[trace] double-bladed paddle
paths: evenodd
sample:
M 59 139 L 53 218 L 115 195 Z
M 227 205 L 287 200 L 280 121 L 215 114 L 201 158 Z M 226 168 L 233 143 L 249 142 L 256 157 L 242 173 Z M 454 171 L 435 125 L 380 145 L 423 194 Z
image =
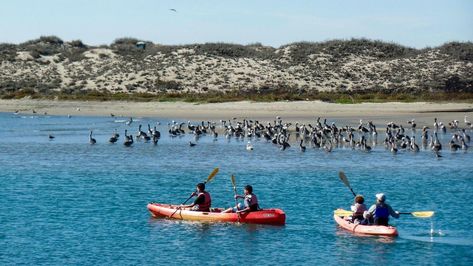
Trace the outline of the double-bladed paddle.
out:
M 420 218 L 428 218 L 432 217 L 435 213 L 434 211 L 417 211 L 413 212 L 401 212 L 398 214 L 409 214 L 415 217 Z M 340 209 L 336 210 L 334 212 L 335 215 L 343 217 L 352 215 L 354 213 L 351 211 Z
M 219 168 L 217 167 L 211 172 L 206 180 L 206 181 L 202 182 L 205 184 L 211 181 L 215 177 L 219 170 Z M 194 195 L 193 193 L 191 196 L 184 201 L 181 205 L 183 205 L 187 203 Z M 182 208 L 178 207 L 170 217 L 171 217 L 180 209 Z

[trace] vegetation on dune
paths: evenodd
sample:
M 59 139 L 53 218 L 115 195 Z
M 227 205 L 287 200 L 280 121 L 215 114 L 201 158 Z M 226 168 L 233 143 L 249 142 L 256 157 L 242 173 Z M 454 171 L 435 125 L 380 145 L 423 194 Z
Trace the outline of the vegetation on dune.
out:
M 116 39 L 112 44 L 98 47 L 89 46 L 78 40 L 66 42 L 55 36 L 42 36 L 37 39 L 18 44 L 0 44 L 0 98 L 24 98 L 25 97 L 88 100 L 174 101 L 211 102 L 246 100 L 259 101 L 294 100 L 319 100 L 343 103 L 390 101 L 471 101 L 473 97 L 473 43 L 450 42 L 435 48 L 416 49 L 396 44 L 365 39 L 335 40 L 314 43 L 308 42 L 293 43 L 276 48 L 257 43 L 246 45 L 222 43 L 212 43 L 181 45 L 162 45 L 129 37 Z

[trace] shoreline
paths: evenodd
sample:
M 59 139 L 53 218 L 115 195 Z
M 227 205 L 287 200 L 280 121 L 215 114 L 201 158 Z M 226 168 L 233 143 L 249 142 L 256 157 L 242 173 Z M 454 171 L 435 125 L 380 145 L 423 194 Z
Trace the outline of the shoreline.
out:
M 437 117 L 445 123 L 455 119 L 463 122 L 464 115 L 473 116 L 473 103 L 432 103 L 424 102 L 404 103 L 398 102 L 376 103 L 340 104 L 317 101 L 267 102 L 251 102 L 247 101 L 218 103 L 155 102 L 95 101 L 71 101 L 53 100 L 14 99 L 10 100 L 0 100 L 0 112 L 14 112 L 18 110 L 20 114 L 32 114 L 33 108 L 38 114 L 59 115 L 84 116 L 109 116 L 113 113 L 116 117 L 151 117 L 198 120 L 228 120 L 234 117 L 241 118 L 257 119 L 271 121 L 277 116 L 281 116 L 283 120 L 293 122 L 297 121 L 301 122 L 312 121 L 317 117 L 340 120 L 359 122 L 359 119 L 381 122 L 392 121 L 406 121 L 414 118 L 419 125 L 424 123 L 429 124 L 433 117 Z

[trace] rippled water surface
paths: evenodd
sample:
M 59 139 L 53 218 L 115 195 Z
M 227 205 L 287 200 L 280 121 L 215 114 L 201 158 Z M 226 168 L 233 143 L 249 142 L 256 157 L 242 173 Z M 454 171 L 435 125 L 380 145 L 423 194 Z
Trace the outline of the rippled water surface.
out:
M 254 141 L 255 150 L 249 153 L 245 148 L 246 142 L 221 137 L 215 142 L 209 137 L 202 137 L 192 149 L 188 144 L 192 135 L 170 139 L 167 133 L 167 119 L 142 118 L 129 127 L 115 118 L 102 117 L 25 116 L 0 113 L 0 264 L 54 264 L 58 265 L 99 264 L 167 264 L 203 262 L 213 264 L 331 264 L 469 264 L 473 259 L 473 222 L 473 153 L 443 151 L 443 158 L 436 159 L 429 150 L 418 153 L 401 152 L 395 156 L 378 146 L 370 154 L 340 148 L 329 154 L 309 148 L 302 154 L 296 146 L 284 151 L 264 141 Z M 202 181 L 218 165 L 220 172 L 208 187 L 213 197 L 213 206 L 229 207 L 234 203 L 230 175 L 235 173 L 239 188 L 252 183 L 263 207 L 279 207 L 287 213 L 287 224 L 283 227 L 228 224 L 206 224 L 151 218 L 145 206 L 150 201 L 178 203 L 186 199 L 196 183 Z M 433 210 L 437 212 L 433 219 L 420 219 L 405 215 L 393 221 L 401 235 L 397 238 L 359 237 L 338 229 L 332 218 L 332 211 L 339 207 L 348 207 L 353 197 L 336 176 L 339 170 L 345 170 L 355 191 L 366 195 L 370 204 L 376 192 L 385 192 L 392 206 L 400 211 Z M 138 124 L 154 123 L 159 120 L 162 137 L 157 147 L 150 143 L 136 142 L 130 149 L 122 145 L 124 128 L 136 134 Z M 122 136 L 117 145 L 110 144 L 106 141 L 116 127 Z M 88 132 L 94 130 L 97 145 L 88 145 Z M 56 138 L 50 142 L 47 134 L 54 134 Z M 449 135 L 441 137 L 446 144 Z

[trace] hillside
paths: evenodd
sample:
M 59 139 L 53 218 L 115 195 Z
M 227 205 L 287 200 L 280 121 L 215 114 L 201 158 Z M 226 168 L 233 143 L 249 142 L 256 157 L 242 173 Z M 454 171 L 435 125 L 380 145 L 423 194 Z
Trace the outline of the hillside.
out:
M 301 95 L 324 92 L 360 92 L 364 91 L 390 93 L 458 92 L 473 93 L 473 43 L 448 43 L 438 47 L 419 50 L 390 43 L 362 39 L 336 40 L 319 43 L 295 43 L 276 48 L 264 46 L 260 44 L 246 45 L 215 43 L 169 46 L 143 42 L 130 38 L 119 39 L 110 45 L 97 47 L 85 45 L 80 41 L 64 42 L 53 35 L 19 44 L 0 44 L 0 93 L 3 98 L 16 98 L 30 95 L 63 95 L 95 92 L 160 94 L 165 93 L 209 93 L 264 94 L 281 91 Z

